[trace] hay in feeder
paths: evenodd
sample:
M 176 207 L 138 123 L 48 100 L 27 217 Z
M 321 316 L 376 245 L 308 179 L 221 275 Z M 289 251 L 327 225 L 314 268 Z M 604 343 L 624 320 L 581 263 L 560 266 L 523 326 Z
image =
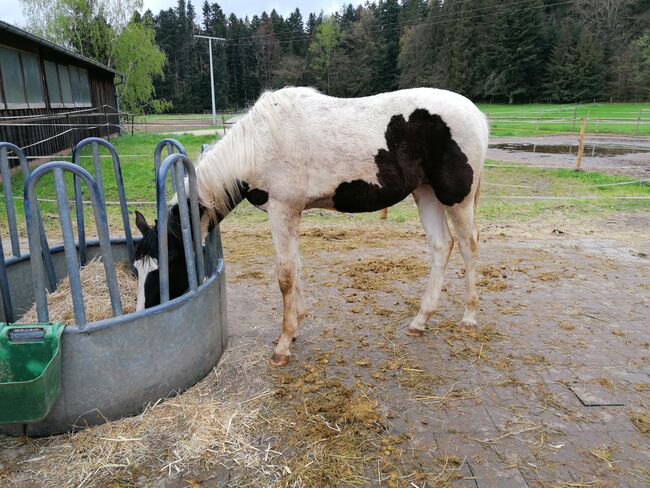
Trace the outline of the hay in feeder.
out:
M 112 311 L 103 262 L 98 259 L 94 259 L 80 269 L 80 275 L 87 322 L 92 322 L 112 318 Z M 50 322 L 60 322 L 66 325 L 74 325 L 75 321 L 70 282 L 69 278 L 67 277 L 60 281 L 56 290 L 47 295 Z M 131 272 L 127 264 L 119 262 L 115 267 L 119 289 L 123 313 L 135 312 L 138 292 L 138 280 Z M 38 323 L 35 303 L 20 319 L 19 323 Z

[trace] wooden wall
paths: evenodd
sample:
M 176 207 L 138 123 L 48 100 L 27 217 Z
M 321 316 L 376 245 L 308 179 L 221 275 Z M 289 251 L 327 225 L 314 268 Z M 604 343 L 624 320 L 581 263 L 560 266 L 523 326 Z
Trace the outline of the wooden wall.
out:
M 83 60 L 52 49 L 25 38 L 9 35 L 5 32 L 0 44 L 38 55 L 41 68 L 41 80 L 46 108 L 32 109 L 0 109 L 0 140 L 10 142 L 24 149 L 27 157 L 46 156 L 70 149 L 83 138 L 91 136 L 108 137 L 119 133 L 119 117 L 116 113 L 117 101 L 115 96 L 114 73 L 100 68 Z M 81 67 L 88 70 L 92 104 L 92 108 L 49 108 L 50 105 L 45 81 L 44 60 Z M 69 129 L 73 131 L 62 134 Z M 93 128 L 96 124 L 101 127 Z M 36 115 L 41 117 L 28 117 Z

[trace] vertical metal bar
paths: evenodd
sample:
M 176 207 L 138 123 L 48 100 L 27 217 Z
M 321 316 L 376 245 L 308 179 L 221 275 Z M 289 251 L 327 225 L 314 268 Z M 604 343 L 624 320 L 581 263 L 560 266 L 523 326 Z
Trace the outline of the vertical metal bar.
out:
M 215 96 L 214 73 L 213 67 L 212 46 L 212 40 L 213 39 L 209 38 L 209 48 L 210 70 L 211 87 L 212 107 L 212 126 L 216 125 L 216 103 Z
M 78 236 L 79 258 L 81 266 L 84 266 L 87 262 L 86 242 L 85 231 L 85 226 L 83 208 L 83 192 L 77 175 L 73 175 L 75 202 L 76 216 Z
M 27 222 L 30 257 L 34 287 L 37 316 L 38 322 L 48 322 L 49 318 L 47 305 L 45 277 L 43 267 L 42 242 L 39 227 L 38 205 L 35 190 L 35 185 L 42 173 L 36 171 L 27 179 L 24 189 L 24 199 L 25 213 Z
M 102 171 L 101 163 L 101 159 L 99 155 L 99 150 L 98 145 L 95 141 L 91 143 L 92 151 L 93 162 L 94 172 L 94 177 L 95 181 L 98 186 L 101 196 L 105 200 Z
M 188 209 L 187 198 L 184 182 L 182 176 L 182 163 L 179 159 L 175 159 L 174 166 L 176 170 L 173 174 L 176 182 L 178 206 L 181 223 L 182 238 L 185 256 L 185 260 L 188 276 L 188 280 L 189 286 L 192 291 L 197 291 L 199 283 L 197 277 L 195 259 L 192 241 L 192 230 L 190 226 L 190 221 Z M 200 236 L 195 236 L 195 240 L 200 239 Z
M 176 185 L 175 170 L 175 165 L 172 165 L 171 170 L 171 176 L 172 190 L 175 194 L 177 191 Z M 175 152 L 174 148 L 171 143 L 168 142 L 165 146 L 165 147 L 167 151 L 167 157 L 168 157 L 174 154 Z
M 204 261 L 206 269 L 206 273 L 203 279 L 209 275 L 216 269 L 217 265 L 216 244 L 214 228 L 208 232 L 208 233 L 205 239 Z
M 6 147 L 0 147 L 0 173 L 2 177 L 2 182 L 9 229 L 12 250 L 12 254 L 17 257 L 21 255 L 19 238 L 17 226 L 11 181 L 11 175 L 8 160 Z
M 115 174 L 122 219 L 123 223 L 127 247 L 127 251 L 130 263 L 133 264 L 135 259 L 134 256 L 134 247 L 129 218 L 128 205 L 125 194 L 123 176 L 121 170 L 121 165 L 117 154 L 113 148 L 112 152 L 114 169 Z
M 158 263 L 160 287 L 160 303 L 163 304 L 169 301 L 169 274 L 168 251 L 168 240 L 167 233 L 168 215 L 166 199 L 166 172 L 160 171 L 157 181 L 157 211 L 158 221 L 157 225 L 158 241 L 158 255 L 159 253 Z
M 59 217 L 63 240 L 67 266 L 76 325 L 81 327 L 86 324 L 86 318 L 85 307 L 83 301 L 83 295 L 81 287 L 80 268 L 74 237 L 74 233 L 63 171 L 60 167 L 55 167 L 53 170 Z
M 7 271 L 2 243 L 2 239 L 0 237 L 0 290 L 4 313 L 4 321 L 7 323 L 11 323 L 15 321 L 14 313 L 11 296 L 11 292 L 7 275 Z
M 189 159 L 185 158 L 186 160 L 188 177 L 187 178 L 189 187 L 190 195 L 191 214 L 193 239 L 196 265 L 196 274 L 198 278 L 198 285 L 200 286 L 206 276 L 205 271 L 205 265 L 203 253 L 203 245 L 201 233 L 201 219 L 198 198 L 198 188 L 195 170 Z
M 96 186 L 96 183 L 92 181 L 92 177 L 88 174 L 87 183 L 90 189 L 92 203 L 96 224 L 100 246 L 111 303 L 113 316 L 121 315 L 123 313 L 122 308 L 121 301 L 111 246 L 105 205 L 103 197 Z

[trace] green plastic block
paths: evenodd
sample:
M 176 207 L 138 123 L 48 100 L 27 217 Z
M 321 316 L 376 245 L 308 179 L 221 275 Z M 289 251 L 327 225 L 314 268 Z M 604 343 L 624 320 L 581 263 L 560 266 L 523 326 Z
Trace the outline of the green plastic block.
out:
M 46 417 L 59 394 L 61 365 L 60 350 L 60 338 L 64 328 L 61 323 L 47 324 L 10 325 L 0 322 L 0 423 L 27 423 L 39 421 Z

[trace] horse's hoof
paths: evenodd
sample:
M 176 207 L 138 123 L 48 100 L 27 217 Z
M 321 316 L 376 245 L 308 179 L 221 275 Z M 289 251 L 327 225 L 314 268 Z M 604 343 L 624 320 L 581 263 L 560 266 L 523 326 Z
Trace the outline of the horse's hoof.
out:
M 424 331 L 424 330 L 408 327 L 405 332 L 406 335 L 413 337 L 419 337 L 423 335 Z
M 286 366 L 289 360 L 289 355 L 284 355 L 276 353 L 273 353 L 273 354 L 270 360 L 270 364 L 273 366 Z
M 459 328 L 463 331 L 469 334 L 470 336 L 475 335 L 478 333 L 478 326 L 476 322 L 462 321 L 461 321 L 459 325 Z

